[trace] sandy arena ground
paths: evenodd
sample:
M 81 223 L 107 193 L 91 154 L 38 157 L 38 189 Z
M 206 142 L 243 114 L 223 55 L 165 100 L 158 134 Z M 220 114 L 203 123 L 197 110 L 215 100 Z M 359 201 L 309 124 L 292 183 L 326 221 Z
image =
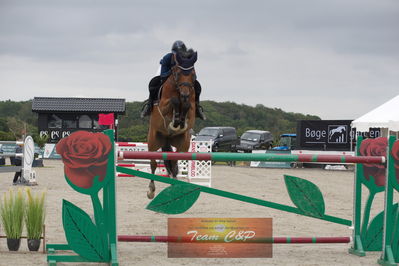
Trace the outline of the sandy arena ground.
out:
M 212 167 L 213 181 L 213 187 L 284 204 L 292 205 L 284 185 L 283 174 L 293 175 L 310 180 L 318 186 L 325 196 L 327 214 L 349 219 L 352 217 L 353 171 L 330 171 L 318 169 L 266 169 L 243 167 L 231 167 L 224 165 L 217 165 Z M 175 259 L 167 258 L 167 245 L 162 243 L 120 243 L 118 247 L 120 265 L 230 265 L 234 264 L 259 265 L 269 264 L 274 265 L 377 265 L 376 261 L 380 257 L 380 252 L 368 253 L 366 257 L 361 258 L 348 254 L 349 244 L 307 244 L 273 245 L 273 258 L 267 259 Z M 352 233 L 348 227 L 254 205 L 206 194 L 202 194 L 194 206 L 184 214 L 178 215 L 173 217 L 273 217 L 274 236 L 348 236 Z M 157 235 L 167 235 L 167 215 L 154 213 L 145 209 L 149 201 L 146 197 L 148 181 L 136 178 L 121 178 L 117 180 L 118 218 L 118 234 Z M 61 202 L 63 197 L 91 213 L 91 202 L 87 196 L 75 192 L 66 183 L 63 176 L 63 166 L 60 160 L 46 160 L 44 168 L 35 168 L 38 178 L 39 185 L 31 188 L 36 191 L 48 190 L 47 202 L 48 206 L 46 225 L 47 243 L 66 243 L 61 220 Z M 0 265 L 46 265 L 46 255 L 39 252 L 29 252 L 27 248 L 26 239 L 21 244 L 19 252 L 8 252 L 5 239 L 0 239 Z M 0 173 L 0 197 L 11 187 L 13 173 Z M 158 193 L 165 186 L 157 184 Z M 382 202 L 382 194 L 377 199 Z M 75 265 L 70 263 L 58 265 Z M 0 233 L 4 234 L 0 227 Z

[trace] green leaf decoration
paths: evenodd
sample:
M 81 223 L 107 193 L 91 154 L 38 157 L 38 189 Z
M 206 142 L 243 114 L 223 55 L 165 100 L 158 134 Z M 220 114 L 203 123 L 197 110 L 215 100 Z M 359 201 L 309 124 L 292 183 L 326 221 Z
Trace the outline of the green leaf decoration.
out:
M 150 202 L 146 208 L 153 211 L 161 213 L 170 214 L 178 214 L 183 213 L 189 209 L 197 200 L 200 194 L 200 187 L 194 186 L 190 184 L 175 184 L 177 185 L 172 185 L 161 191 L 157 197 Z
M 363 243 L 363 247 L 365 251 L 382 251 L 383 232 L 384 216 L 384 211 L 382 211 L 374 217 L 370 223 L 368 227 L 364 237 L 362 241 Z M 398 204 L 397 202 L 393 207 L 392 209 L 393 215 L 390 217 L 395 217 L 395 213 L 397 212 Z M 391 221 L 392 224 L 395 221 Z
M 320 190 L 316 185 L 311 182 L 294 176 L 284 175 L 287 190 L 292 201 L 296 206 L 296 207 L 307 215 L 319 218 L 324 216 L 325 212 L 325 208 L 324 199 Z
M 108 252 L 106 254 L 105 243 L 103 243 L 101 235 L 98 229 L 92 221 L 88 214 L 70 202 L 63 199 L 63 223 L 67 241 L 71 249 L 81 256 L 91 261 L 104 262 L 108 260 Z

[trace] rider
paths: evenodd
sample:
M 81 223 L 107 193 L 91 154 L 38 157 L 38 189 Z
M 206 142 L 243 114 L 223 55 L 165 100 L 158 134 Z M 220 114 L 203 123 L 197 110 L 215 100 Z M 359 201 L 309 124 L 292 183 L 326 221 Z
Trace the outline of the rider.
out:
M 186 45 L 181 41 L 177 39 L 172 46 L 171 53 L 166 54 L 160 61 L 161 67 L 161 71 L 160 76 L 157 76 L 152 79 L 149 84 L 149 98 L 145 102 L 145 104 L 141 113 L 141 117 L 143 118 L 151 113 L 151 110 L 155 101 L 157 100 L 159 90 L 162 85 L 168 78 L 171 73 L 171 68 L 176 64 L 174 58 L 174 54 L 175 54 L 181 51 L 187 51 Z M 196 112 L 196 116 L 205 121 L 205 116 L 203 112 L 203 108 L 199 104 L 199 99 L 201 91 L 201 86 L 197 79 L 194 85 L 195 92 Z

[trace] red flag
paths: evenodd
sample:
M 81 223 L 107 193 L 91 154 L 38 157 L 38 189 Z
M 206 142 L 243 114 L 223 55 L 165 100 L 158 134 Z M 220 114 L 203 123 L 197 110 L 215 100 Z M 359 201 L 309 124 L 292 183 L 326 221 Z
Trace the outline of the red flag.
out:
M 114 113 L 111 113 L 107 114 L 99 114 L 99 119 L 98 121 L 99 125 L 113 125 L 114 123 Z

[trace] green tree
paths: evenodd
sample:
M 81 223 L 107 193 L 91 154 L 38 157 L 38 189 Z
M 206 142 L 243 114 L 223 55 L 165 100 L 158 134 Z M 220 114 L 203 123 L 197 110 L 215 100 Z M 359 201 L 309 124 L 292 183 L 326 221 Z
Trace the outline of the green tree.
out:
M 0 140 L 3 141 L 15 141 L 16 139 L 12 133 L 10 132 L 8 132 L 0 131 Z
M 26 132 L 26 123 L 19 119 L 20 118 L 13 117 L 9 117 L 7 120 L 7 125 L 10 131 L 14 136 L 16 139 L 20 139 Z
M 321 118 L 311 115 L 305 115 L 300 113 L 286 112 L 278 108 L 269 108 L 259 104 L 254 107 L 248 105 L 231 102 L 202 101 L 201 103 L 205 111 L 207 118 L 206 122 L 196 118 L 194 131 L 198 133 L 203 127 L 212 126 L 231 126 L 236 128 L 239 135 L 249 129 L 268 130 L 277 138 L 281 133 L 296 133 L 296 124 L 298 120 L 317 120 Z M 32 101 L 15 102 L 10 100 L 5 101 L 0 101 L 0 138 L 7 139 L 20 137 L 26 130 L 26 134 L 34 136 L 38 134 L 37 123 L 37 114 L 31 111 L 32 105 Z M 120 141 L 146 141 L 149 119 L 140 119 L 140 113 L 143 102 L 126 102 L 126 114 L 118 117 L 119 122 L 118 129 L 118 136 Z

